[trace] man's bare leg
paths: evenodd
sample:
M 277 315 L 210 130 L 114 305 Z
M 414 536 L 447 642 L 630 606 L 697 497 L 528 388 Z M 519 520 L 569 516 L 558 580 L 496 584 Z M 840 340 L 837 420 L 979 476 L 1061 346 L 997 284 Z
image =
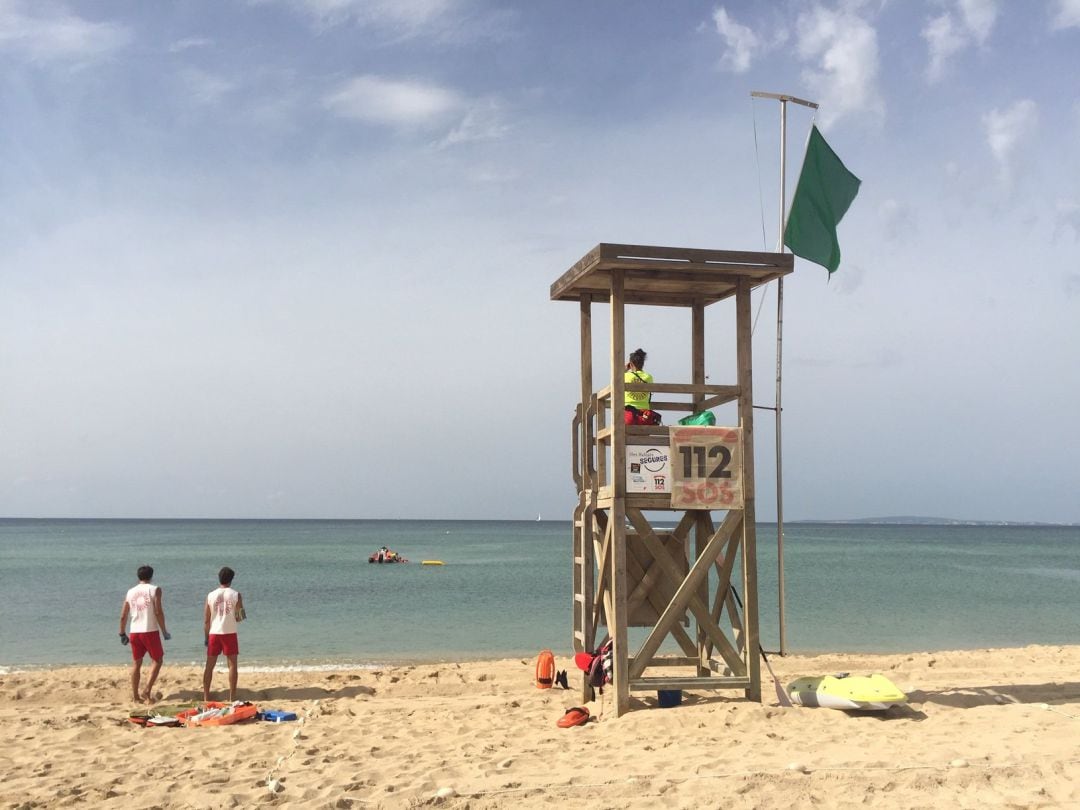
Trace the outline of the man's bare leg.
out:
M 236 701 L 238 677 L 237 655 L 227 656 L 229 672 L 229 699 L 231 703 Z
M 131 682 L 133 697 L 134 702 L 140 702 L 140 693 L 139 688 L 141 675 L 142 659 L 134 660 L 131 675 Z
M 152 663 L 145 690 L 141 693 L 140 698 L 143 702 L 149 704 L 153 703 L 152 692 L 153 687 L 157 679 L 162 664 L 161 660 L 152 660 Z
M 206 663 L 203 676 L 203 688 L 204 702 L 210 702 L 210 691 L 214 670 L 218 656 L 212 656 L 208 654 L 206 659 Z

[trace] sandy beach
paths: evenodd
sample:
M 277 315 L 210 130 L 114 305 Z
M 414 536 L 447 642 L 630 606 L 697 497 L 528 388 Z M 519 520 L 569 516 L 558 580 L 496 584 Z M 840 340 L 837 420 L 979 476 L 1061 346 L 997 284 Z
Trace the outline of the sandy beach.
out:
M 276 804 L 292 807 L 546 807 L 556 803 L 582 808 L 721 807 L 1080 807 L 1080 646 L 1034 648 L 879 655 L 790 656 L 772 661 L 780 680 L 840 672 L 885 674 L 909 694 L 910 705 L 881 714 L 778 706 L 766 670 L 765 705 L 747 703 L 738 692 L 685 692 L 682 705 L 659 709 L 652 694 L 634 702 L 635 710 L 620 719 L 591 702 L 592 723 L 567 730 L 555 726 L 564 709 L 580 703 L 578 689 L 535 689 L 533 659 L 431 664 L 333 672 L 241 672 L 241 697 L 265 708 L 296 711 L 301 721 L 281 724 L 254 722 L 222 728 L 142 728 L 129 723 L 128 670 L 118 667 L 75 667 L 0 675 L 0 718 L 7 733 L 0 754 L 0 801 L 4 807 L 109 806 L 180 808 Z M 155 691 L 163 702 L 198 700 L 199 669 L 166 663 Z M 569 657 L 557 656 L 557 665 L 578 680 Z

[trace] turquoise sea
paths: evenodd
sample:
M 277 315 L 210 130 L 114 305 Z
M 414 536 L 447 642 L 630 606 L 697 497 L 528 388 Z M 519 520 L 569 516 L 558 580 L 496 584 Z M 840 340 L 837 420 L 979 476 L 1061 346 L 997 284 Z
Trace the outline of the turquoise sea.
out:
M 202 602 L 223 564 L 238 571 L 234 586 L 243 593 L 250 619 L 241 626 L 241 659 L 245 665 L 280 667 L 372 664 L 396 661 L 531 656 L 544 647 L 566 655 L 571 649 L 571 539 L 569 522 L 434 521 L 62 520 L 0 519 L 0 671 L 16 667 L 85 663 L 126 663 L 130 658 L 116 637 L 122 598 L 141 563 L 154 565 L 173 639 L 166 646 L 167 661 L 194 662 L 202 659 Z M 787 641 L 790 652 L 934 650 L 1080 642 L 1080 527 L 948 526 L 793 523 L 785 527 Z M 778 648 L 775 523 L 758 526 L 762 637 L 766 650 Z M 370 565 L 366 556 L 384 543 L 414 561 L 406 565 Z M 445 566 L 420 566 L 422 559 L 443 559 Z

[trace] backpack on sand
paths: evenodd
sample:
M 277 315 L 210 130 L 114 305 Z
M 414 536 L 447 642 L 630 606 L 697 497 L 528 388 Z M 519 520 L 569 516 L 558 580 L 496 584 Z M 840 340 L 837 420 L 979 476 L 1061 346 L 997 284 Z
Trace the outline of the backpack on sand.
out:
M 588 682 L 593 687 L 603 691 L 603 686 L 612 682 L 613 658 L 613 640 L 607 640 L 593 655 L 587 671 Z

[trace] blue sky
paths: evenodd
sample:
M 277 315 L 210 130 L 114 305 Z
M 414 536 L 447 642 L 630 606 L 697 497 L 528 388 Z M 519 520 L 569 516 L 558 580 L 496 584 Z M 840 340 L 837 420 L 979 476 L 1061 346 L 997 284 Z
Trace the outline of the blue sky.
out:
M 573 505 L 568 424 L 578 388 L 577 306 L 548 301 L 549 284 L 598 241 L 746 250 L 776 249 L 779 110 L 773 102 L 751 101 L 750 90 L 788 93 L 820 102 L 816 123 L 864 186 L 840 229 L 843 263 L 835 276 L 799 259 L 785 286 L 784 489 L 787 519 L 916 514 L 992 520 L 1080 521 L 1077 422 L 1080 282 L 1080 0 L 909 0 L 905 2 L 488 2 L 476 0 L 183 0 L 174 3 L 0 1 L 0 516 L 569 518 Z M 683 313 L 631 311 L 629 343 L 646 347 L 657 380 L 686 380 L 688 325 Z M 773 404 L 775 290 L 757 295 L 755 401 Z M 774 517 L 772 422 L 763 411 L 757 423 L 759 517 Z M 730 377 L 730 308 L 710 313 L 710 380 Z M 793 188 L 811 113 L 789 108 L 789 189 Z

